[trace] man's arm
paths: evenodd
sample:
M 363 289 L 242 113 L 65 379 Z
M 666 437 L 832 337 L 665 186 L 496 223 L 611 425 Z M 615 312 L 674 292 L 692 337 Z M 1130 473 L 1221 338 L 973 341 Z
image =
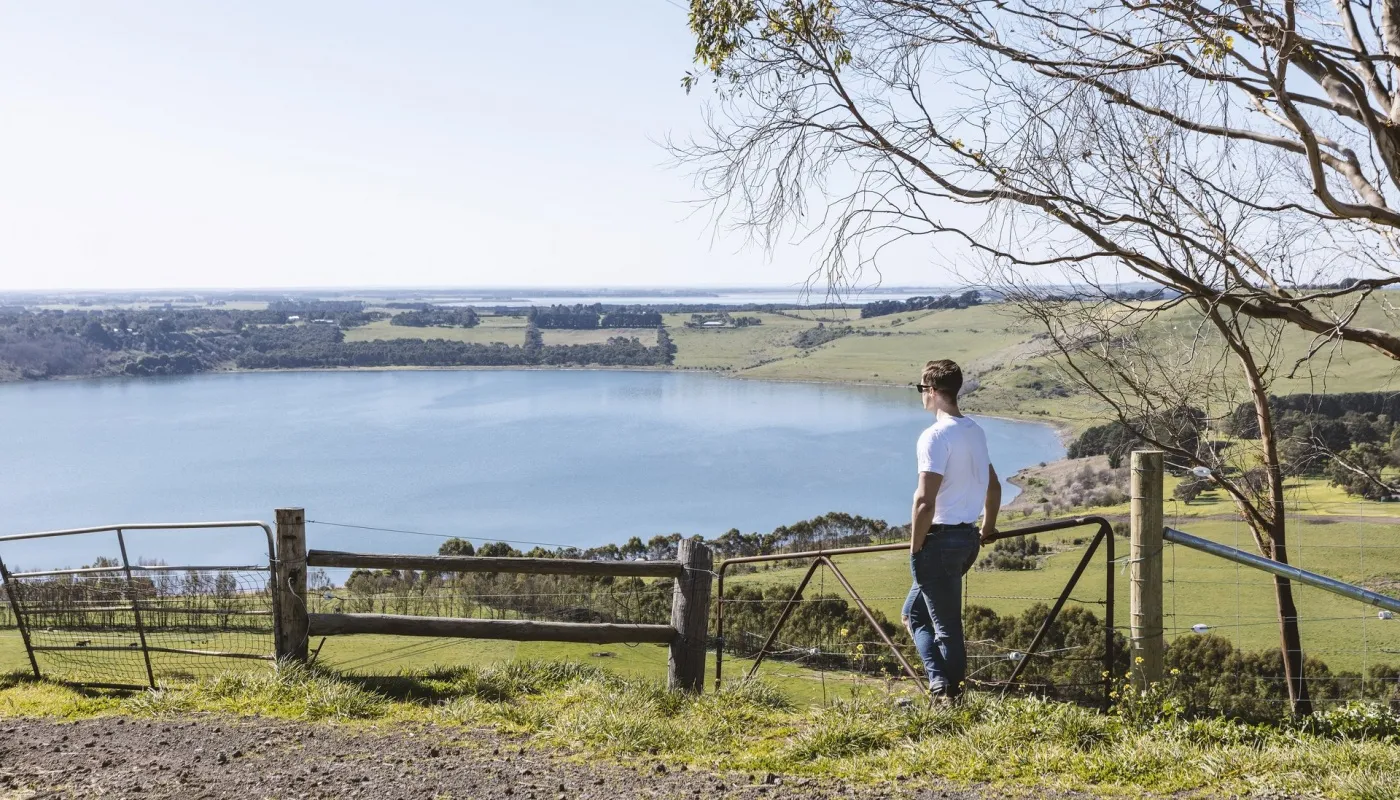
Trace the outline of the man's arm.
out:
M 988 542 L 989 537 L 995 534 L 998 514 L 1002 499 L 1002 489 L 1000 480 L 993 466 L 989 465 L 989 479 L 984 509 L 983 521 L 981 529 L 981 539 L 984 544 Z
M 934 516 L 935 501 L 942 479 L 942 474 L 930 472 L 920 472 L 918 483 L 913 499 L 913 505 L 911 519 L 911 554 L 917 553 L 923 546 Z

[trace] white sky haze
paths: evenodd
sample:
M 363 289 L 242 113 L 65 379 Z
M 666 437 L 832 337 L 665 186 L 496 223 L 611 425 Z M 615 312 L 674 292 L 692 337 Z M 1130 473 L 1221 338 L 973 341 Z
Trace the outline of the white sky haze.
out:
M 719 236 L 684 204 L 696 196 L 686 171 L 670 168 L 659 140 L 696 129 L 705 99 L 680 90 L 692 46 L 680 0 L 602 0 L 598 2 L 262 2 L 0 0 L 0 274 L 0 289 L 181 287 L 499 285 L 792 285 L 809 277 L 815 244 L 793 245 L 768 255 L 735 235 Z M 927 285 L 947 282 L 949 275 L 918 257 L 884 282 Z

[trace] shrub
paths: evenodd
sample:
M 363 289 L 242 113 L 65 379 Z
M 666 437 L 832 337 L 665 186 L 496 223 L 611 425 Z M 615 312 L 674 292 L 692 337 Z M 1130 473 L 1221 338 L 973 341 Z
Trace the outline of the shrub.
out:
M 1042 558 L 1048 551 L 1043 548 L 1035 536 L 1022 536 L 998 541 L 988 555 L 978 562 L 977 568 L 985 570 L 1020 571 L 1037 569 L 1041 566 Z

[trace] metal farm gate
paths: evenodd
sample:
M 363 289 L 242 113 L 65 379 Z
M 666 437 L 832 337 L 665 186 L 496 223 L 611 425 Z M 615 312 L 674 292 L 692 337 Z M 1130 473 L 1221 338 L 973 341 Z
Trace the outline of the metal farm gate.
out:
M 185 679 L 221 671 L 237 660 L 274 661 L 274 632 L 277 598 L 271 587 L 275 554 L 271 527 L 259 521 L 129 524 L 0 536 L 0 575 L 6 600 L 0 611 L 0 627 L 15 627 L 35 676 L 101 688 L 155 688 L 163 680 Z M 133 563 L 128 554 L 128 533 L 144 531 L 242 529 L 254 536 L 259 528 L 266 541 L 267 559 L 251 565 L 221 566 Z M 83 537 L 82 553 L 119 552 L 119 558 L 96 556 L 89 567 L 10 571 L 4 562 L 5 550 L 23 541 L 56 537 Z M 0 634 L 0 649 L 13 647 L 13 641 Z

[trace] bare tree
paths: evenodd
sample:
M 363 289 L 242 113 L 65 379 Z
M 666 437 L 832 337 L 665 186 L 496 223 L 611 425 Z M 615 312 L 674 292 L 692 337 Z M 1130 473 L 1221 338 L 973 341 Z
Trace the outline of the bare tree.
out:
M 1268 403 L 1269 384 L 1280 368 L 1277 339 L 1289 325 L 1316 337 L 1298 366 L 1326 347 L 1354 341 L 1400 361 L 1400 335 L 1364 320 L 1374 308 L 1397 317 L 1382 289 L 1400 282 L 1400 218 L 1388 199 L 1400 186 L 1400 0 L 1326 3 L 1233 1 L 1215 6 L 1172 0 L 1137 3 L 1078 0 L 692 0 L 690 21 L 701 71 L 684 78 L 688 90 L 710 73 L 719 96 L 705 136 L 670 145 L 677 158 L 693 166 L 702 192 L 717 216 L 767 244 L 793 230 L 826 235 L 825 278 L 836 286 L 859 280 L 892 242 L 937 234 L 956 239 L 1051 333 L 1059 363 L 1142 439 L 1164 448 L 1182 465 L 1207 466 L 1236 504 L 1265 556 L 1287 560 L 1282 467 Z M 1262 437 L 1252 453 L 1186 447 L 1161 425 L 1196 397 L 1220 414 L 1231 397 L 1253 404 Z M 1309 711 L 1295 607 L 1287 580 L 1276 582 L 1283 654 L 1296 711 Z M 1180 307 L 1200 326 L 1172 353 L 1138 345 L 1151 322 Z M 1120 302 L 1113 284 L 1143 279 L 1174 291 L 1171 303 L 1147 307 Z M 1033 287 L 1056 281 L 1076 288 L 1070 297 Z M 975 221 L 950 210 L 949 202 L 978 210 Z
M 1234 503 L 1263 556 L 1288 563 L 1285 481 L 1289 468 L 1281 457 L 1269 402 L 1269 386 L 1279 363 L 1282 322 L 1258 320 L 1196 298 L 1169 302 L 1124 302 L 1106 294 L 1093 298 L 1078 294 L 1073 299 L 1040 287 L 1022 286 L 1012 291 L 1010 301 L 1049 332 L 1049 354 L 1070 381 L 1100 400 L 1112 419 L 1136 440 L 1165 451 L 1169 465 L 1177 472 L 1203 471 Z M 1304 676 L 1304 655 L 1297 607 L 1289 580 L 1275 577 L 1274 583 L 1286 687 L 1295 713 L 1311 714 L 1312 706 Z M 1214 437 L 1243 401 L 1253 407 L 1260 436 L 1256 439 L 1225 442 Z
M 942 232 L 1001 263 L 1032 271 L 1052 266 L 1144 279 L 1246 316 L 1283 321 L 1329 341 L 1358 342 L 1400 360 L 1400 334 L 1359 321 L 1365 302 L 1379 289 L 1400 282 L 1400 217 L 1390 199 L 1400 185 L 1400 0 L 1268 0 L 1111 2 L 1100 0 L 692 0 L 690 21 L 701 71 L 685 77 L 687 89 L 713 74 L 720 99 L 706 136 L 672 145 L 677 156 L 697 166 L 702 190 L 722 216 L 770 243 L 796 222 L 829 234 L 825 269 L 838 286 L 876 264 L 881 247 L 904 237 Z M 1251 226 L 1222 243 L 1209 225 L 1161 214 L 1162 187 L 1125 192 L 1112 178 L 1137 171 L 1191 194 L 1224 217 L 1249 217 Z M 944 200 L 993 212 L 980 227 L 946 222 Z

